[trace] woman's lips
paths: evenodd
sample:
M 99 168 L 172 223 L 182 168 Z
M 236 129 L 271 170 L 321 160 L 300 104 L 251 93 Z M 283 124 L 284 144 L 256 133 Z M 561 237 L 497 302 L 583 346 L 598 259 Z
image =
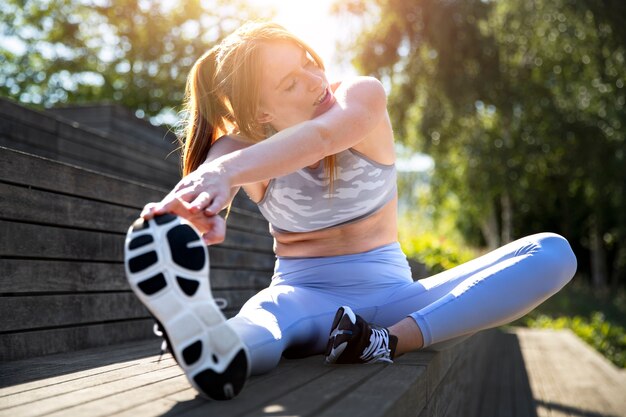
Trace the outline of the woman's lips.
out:
M 330 109 L 335 102 L 335 98 L 329 88 L 327 86 L 325 94 L 319 103 L 315 105 L 315 111 L 313 117 L 317 117 L 325 112 Z

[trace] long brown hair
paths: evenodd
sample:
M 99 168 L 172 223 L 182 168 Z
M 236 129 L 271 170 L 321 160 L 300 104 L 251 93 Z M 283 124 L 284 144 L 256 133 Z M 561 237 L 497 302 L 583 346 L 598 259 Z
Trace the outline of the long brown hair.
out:
M 325 69 L 322 60 L 309 46 L 278 24 L 265 22 L 248 22 L 200 57 L 193 66 L 187 79 L 184 109 L 185 118 L 183 134 L 179 138 L 183 149 L 182 158 L 182 170 L 184 176 L 195 170 L 205 159 L 212 144 L 222 136 L 228 134 L 238 133 L 251 140 L 258 142 L 268 137 L 267 129 L 256 121 L 260 99 L 260 71 L 259 47 L 261 43 L 276 40 L 288 40 L 294 42 L 305 50 L 320 68 Z M 332 155 L 325 158 L 325 171 L 332 185 L 336 157 Z

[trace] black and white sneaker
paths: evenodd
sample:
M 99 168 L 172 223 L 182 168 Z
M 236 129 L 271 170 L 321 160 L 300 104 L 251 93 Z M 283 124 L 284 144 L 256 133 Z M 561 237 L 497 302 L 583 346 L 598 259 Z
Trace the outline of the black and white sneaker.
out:
M 353 312 L 350 307 L 343 306 L 338 309 L 332 325 L 327 348 L 325 361 L 328 365 L 334 363 L 340 364 L 357 363 L 392 363 L 397 345 L 397 337 L 389 334 L 388 329 L 369 324 Z
M 134 293 L 155 317 L 174 357 L 185 373 L 189 381 L 200 394 L 215 400 L 226 400 L 235 397 L 241 390 L 249 374 L 249 355 L 238 334 L 230 327 L 211 294 L 209 280 L 209 260 L 207 248 L 195 229 L 175 215 L 166 214 L 147 221 L 141 218 L 137 219 L 129 229 L 125 243 L 125 266 L 127 278 Z

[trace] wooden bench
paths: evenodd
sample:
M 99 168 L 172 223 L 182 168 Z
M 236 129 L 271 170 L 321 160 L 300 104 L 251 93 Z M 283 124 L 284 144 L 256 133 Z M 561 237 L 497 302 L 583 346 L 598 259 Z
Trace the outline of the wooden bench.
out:
M 489 336 L 482 333 L 443 353 L 421 352 L 402 356 L 395 365 L 351 366 L 324 366 L 321 356 L 300 360 L 284 360 L 276 371 L 250 380 L 240 397 L 229 403 L 200 401 L 170 356 L 158 363 L 159 340 L 152 336 L 152 318 L 131 292 L 124 277 L 122 255 L 125 231 L 145 202 L 159 199 L 177 179 L 165 175 L 154 177 L 149 143 L 135 145 L 112 132 L 100 133 L 47 113 L 29 110 L 0 99 L 0 155 L 0 354 L 0 416 L 43 415 L 208 415 L 347 415 L 358 404 L 370 416 L 411 415 L 458 415 L 471 397 L 472 382 L 486 359 L 483 348 Z M 211 282 L 215 295 L 228 300 L 227 317 L 235 314 L 245 300 L 269 283 L 274 260 L 266 222 L 245 198 L 236 198 L 225 243 L 210 248 Z M 162 167 L 175 166 L 160 153 Z M 130 163 L 124 159 L 138 152 Z
M 199 398 L 169 354 L 159 361 L 157 341 L 128 343 L 111 347 L 12 362 L 0 365 L 0 415 L 13 417 L 47 415 L 54 416 L 207 416 L 421 416 L 473 416 L 478 406 L 482 370 L 488 358 L 487 350 L 492 333 L 481 333 L 442 353 L 420 352 L 404 355 L 391 365 L 324 365 L 322 356 L 293 360 L 283 359 L 278 368 L 267 374 L 250 378 L 239 396 L 228 402 L 213 402 Z
M 166 191 L 5 148 L 0 148 L 0 228 L 2 232 L 0 243 L 0 336 L 0 360 L 11 360 L 151 337 L 152 319 L 130 290 L 124 276 L 123 263 L 123 244 L 126 231 L 145 202 L 160 199 Z M 216 295 L 228 301 L 226 316 L 234 315 L 245 300 L 269 283 L 273 267 L 272 241 L 265 222 L 258 214 L 236 207 L 232 209 L 226 242 L 211 248 L 212 286 Z
M 30 110 L 9 101 L 0 99 L 0 144 L 6 148 L 0 148 L 0 258 L 0 332 L 0 360 L 11 360 L 147 338 L 151 336 L 152 319 L 130 290 L 125 279 L 122 262 L 124 237 L 127 229 L 145 203 L 161 199 L 179 179 L 178 157 L 170 140 L 164 141 L 168 133 L 130 115 L 115 106 L 104 106 L 102 119 L 117 119 L 116 124 L 100 132 L 54 114 Z M 216 295 L 227 300 L 226 316 L 233 316 L 249 297 L 267 285 L 272 274 L 274 257 L 267 223 L 248 199 L 237 196 L 230 216 L 226 242 L 211 248 L 212 284 Z M 94 108 L 74 108 L 82 120 L 94 113 Z

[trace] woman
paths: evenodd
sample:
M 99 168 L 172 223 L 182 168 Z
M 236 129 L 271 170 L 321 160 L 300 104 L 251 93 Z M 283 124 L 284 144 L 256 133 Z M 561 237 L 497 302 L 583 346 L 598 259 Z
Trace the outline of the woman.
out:
M 190 72 L 187 87 L 187 125 L 183 151 L 184 178 L 161 202 L 148 204 L 129 232 L 126 243 L 127 274 L 133 290 L 160 322 L 172 352 L 192 384 L 201 394 L 218 400 L 237 396 L 249 374 L 265 373 L 275 367 L 284 353 L 293 357 L 326 352 L 326 363 L 358 363 L 391 362 L 398 355 L 421 348 L 441 349 L 483 329 L 501 325 L 524 315 L 565 285 L 575 273 L 576 260 L 565 238 L 547 232 L 523 238 L 466 264 L 414 283 L 406 259 L 397 242 L 395 160 L 392 129 L 386 109 L 386 97 L 382 85 L 374 78 L 360 77 L 330 85 L 321 60 L 308 46 L 276 24 L 248 23 L 200 58 Z M 208 284 L 208 259 L 206 246 L 224 240 L 225 221 L 217 214 L 226 207 L 241 186 L 270 223 L 277 260 L 271 285 L 249 300 L 236 317 L 226 321 L 213 299 Z

